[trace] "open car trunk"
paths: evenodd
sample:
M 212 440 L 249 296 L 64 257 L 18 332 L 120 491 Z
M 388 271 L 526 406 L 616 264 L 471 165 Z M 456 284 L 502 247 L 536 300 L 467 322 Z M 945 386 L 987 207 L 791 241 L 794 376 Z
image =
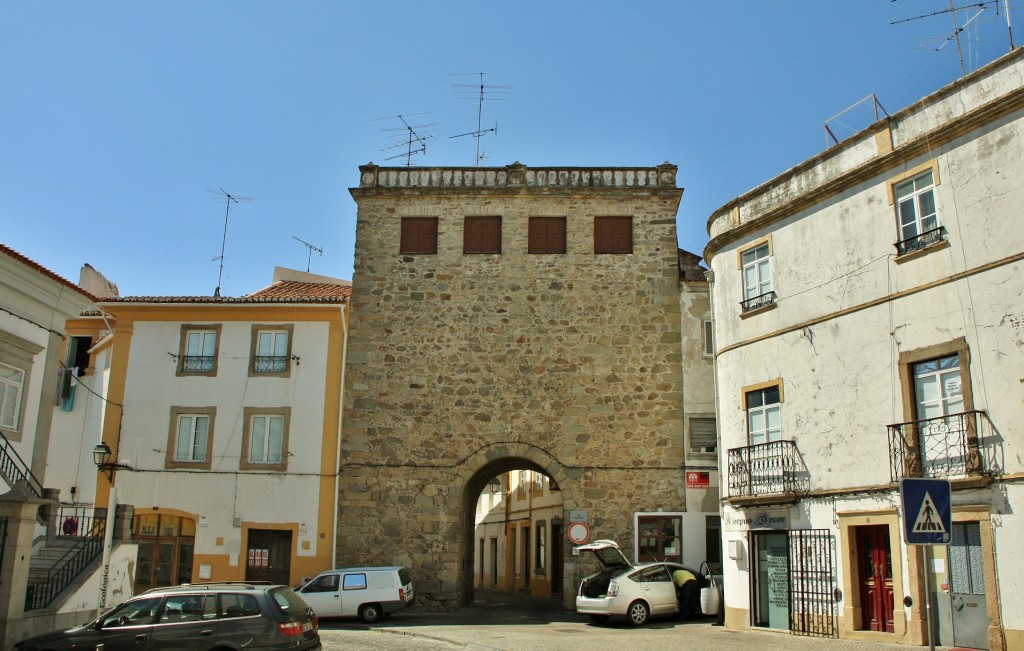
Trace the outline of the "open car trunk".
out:
M 625 573 L 632 568 L 624 567 L 614 567 L 583 579 L 581 583 L 579 594 L 589 598 L 602 598 L 606 596 L 609 584 L 612 579 Z

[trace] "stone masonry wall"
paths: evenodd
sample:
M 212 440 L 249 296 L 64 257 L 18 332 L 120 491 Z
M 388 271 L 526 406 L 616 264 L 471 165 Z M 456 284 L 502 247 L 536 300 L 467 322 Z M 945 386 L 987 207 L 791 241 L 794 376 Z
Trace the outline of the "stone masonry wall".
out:
M 594 538 L 614 538 L 631 554 L 634 511 L 684 510 L 680 308 L 675 219 L 680 195 L 673 166 L 627 170 L 534 170 L 517 164 L 506 168 L 409 170 L 362 167 L 361 187 L 351 191 L 358 204 L 352 310 L 345 384 L 338 564 L 401 564 L 411 569 L 421 603 L 449 608 L 465 597 L 467 559 L 471 560 L 472 503 L 483 486 L 503 465 L 540 468 L 555 479 L 563 491 L 565 510 L 587 509 Z M 479 215 L 502 216 L 502 254 L 463 255 L 463 217 Z M 633 254 L 593 254 L 593 217 L 633 216 Z M 567 217 L 567 254 L 527 254 L 527 229 L 529 216 Z M 439 217 L 437 255 L 400 255 L 400 218 L 408 216 Z M 453 178 L 477 178 L 475 185 L 453 184 Z

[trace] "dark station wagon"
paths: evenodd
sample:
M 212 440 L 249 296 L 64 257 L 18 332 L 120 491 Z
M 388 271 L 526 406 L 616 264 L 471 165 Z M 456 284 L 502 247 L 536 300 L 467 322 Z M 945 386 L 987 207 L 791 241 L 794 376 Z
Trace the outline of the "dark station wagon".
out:
M 252 583 L 211 583 L 152 589 L 124 602 L 96 619 L 81 626 L 30 638 L 16 644 L 15 651 L 57 651 L 75 649 L 101 649 L 105 651 L 173 649 L 188 649 L 198 651 L 239 649 L 281 650 L 285 649 L 305 651 L 321 649 L 317 617 L 310 607 L 287 586 Z

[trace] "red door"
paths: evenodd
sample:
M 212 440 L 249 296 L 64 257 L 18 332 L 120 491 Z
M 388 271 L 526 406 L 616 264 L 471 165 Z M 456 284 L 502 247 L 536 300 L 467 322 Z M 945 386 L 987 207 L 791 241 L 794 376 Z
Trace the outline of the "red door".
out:
M 859 562 L 859 574 L 862 615 L 862 629 L 889 632 L 894 632 L 893 611 L 893 593 L 892 564 L 888 525 L 874 525 L 856 528 L 857 549 Z

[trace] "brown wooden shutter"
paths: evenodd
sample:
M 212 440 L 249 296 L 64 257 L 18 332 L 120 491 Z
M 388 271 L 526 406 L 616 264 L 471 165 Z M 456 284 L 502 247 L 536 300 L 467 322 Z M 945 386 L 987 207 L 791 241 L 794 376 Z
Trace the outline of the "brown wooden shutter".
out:
M 438 217 L 407 217 L 401 219 L 401 234 L 400 253 L 415 254 L 437 254 Z
M 564 254 L 566 250 L 566 217 L 531 217 L 529 221 L 528 244 L 528 252 L 532 254 Z
M 594 253 L 627 254 L 632 253 L 632 217 L 595 217 L 594 226 Z
M 464 218 L 464 254 L 488 254 L 501 253 L 501 216 L 473 216 Z

